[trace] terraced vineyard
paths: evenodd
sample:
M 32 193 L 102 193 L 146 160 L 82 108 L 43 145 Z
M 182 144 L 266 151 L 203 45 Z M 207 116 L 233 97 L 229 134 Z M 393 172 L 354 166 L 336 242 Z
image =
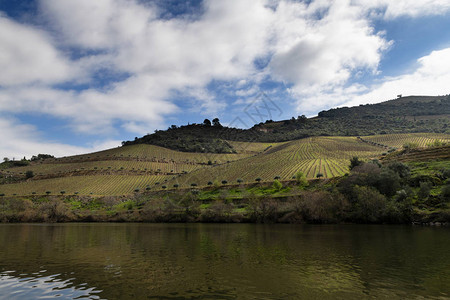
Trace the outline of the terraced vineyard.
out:
M 252 153 L 215 154 L 213 153 L 193 153 L 176 151 L 157 146 L 144 144 L 140 144 L 136 145 L 133 145 L 115 148 L 103 151 L 87 154 L 61 158 L 47 161 L 51 163 L 60 162 L 78 162 L 87 161 L 110 160 L 125 160 L 130 159 L 145 161 L 165 162 L 188 163 L 206 163 L 210 160 L 219 164 L 240 159 L 252 155 Z M 252 143 L 243 143 L 247 145 Z
M 275 147 L 254 157 L 251 157 L 227 164 L 213 167 L 208 169 L 200 169 L 172 180 L 182 186 L 188 186 L 193 183 L 202 186 L 214 181 L 231 183 L 235 184 L 237 179 L 241 179 L 245 182 L 255 182 L 255 178 L 261 178 L 262 181 L 271 181 L 276 177 L 280 177 L 281 180 L 290 180 L 298 171 L 302 171 L 308 178 L 314 178 L 320 173 L 324 178 L 328 178 L 342 175 L 348 171 L 349 159 L 354 156 L 357 156 L 364 159 L 375 158 L 380 155 L 381 149 L 375 146 L 369 145 L 360 141 L 354 137 L 314 137 L 286 143 Z
M 32 193 L 43 194 L 48 190 L 54 194 L 64 190 L 68 194 L 76 193 L 80 194 L 109 195 L 132 194 L 136 188 L 144 189 L 149 185 L 155 185 L 152 189 L 161 189 L 164 182 L 195 170 L 210 168 L 209 161 L 213 164 L 222 164 L 252 156 L 278 144 L 270 143 L 257 143 L 231 142 L 238 153 L 230 154 L 191 153 L 180 152 L 151 145 L 134 145 L 106 150 L 94 153 L 69 157 L 50 159 L 33 163 L 27 166 L 10 168 L 2 171 L 3 176 L 20 176 L 24 177 L 27 171 L 32 171 L 35 176 L 25 182 L 0 185 L 0 193 L 8 195 L 28 195 Z
M 365 140 L 388 146 L 388 147 L 401 148 L 406 144 L 409 143 L 415 144 L 419 147 L 425 147 L 430 144 L 431 144 L 437 140 L 446 143 L 450 143 L 450 137 L 448 134 L 426 133 L 416 133 L 412 134 L 395 134 L 377 135 L 361 137 Z
M 406 143 L 416 143 L 420 146 L 424 146 L 438 139 L 445 142 L 450 142 L 450 136 L 437 134 L 396 134 L 362 137 L 363 140 L 353 137 L 316 137 L 281 143 L 254 143 L 230 142 L 238 152 L 234 154 L 185 153 L 150 145 L 135 145 L 117 148 L 89 154 L 46 160 L 42 162 L 34 162 L 29 166 L 12 168 L 1 171 L 3 177 L 18 176 L 24 178 L 27 171 L 33 171 L 35 177 L 22 182 L 0 185 L 0 194 L 15 195 L 45 194 L 47 190 L 54 194 L 58 194 L 63 190 L 67 195 L 77 192 L 81 195 L 121 195 L 132 194 L 136 188 L 144 191 L 148 185 L 153 190 L 161 189 L 163 185 L 168 189 L 174 188 L 174 184 L 180 188 L 190 187 L 194 183 L 200 187 L 205 186 L 210 182 L 219 182 L 226 181 L 226 184 L 236 184 L 239 178 L 244 183 L 253 183 L 258 177 L 262 181 L 273 181 L 275 177 L 284 180 L 291 180 L 298 171 L 302 171 L 308 178 L 316 178 L 319 173 L 324 178 L 340 176 L 348 172 L 349 159 L 354 156 L 364 159 L 378 158 L 386 149 L 366 142 L 370 141 L 392 147 L 400 147 Z
M 112 160 L 110 161 L 87 161 L 75 163 L 46 163 L 20 167 L 10 168 L 5 170 L 5 174 L 24 174 L 28 171 L 33 171 L 35 175 L 46 175 L 62 173 L 82 173 L 86 171 L 94 171 L 98 173 L 108 174 L 120 172 L 151 173 L 168 173 L 172 174 L 189 172 L 202 167 L 205 165 L 193 163 L 158 162 L 154 162 L 134 160 Z
M 14 184 L 6 184 L 1 186 L 1 192 L 7 195 L 31 195 L 34 193 L 38 195 L 44 195 L 48 190 L 53 194 L 59 194 L 63 191 L 68 195 L 74 194 L 87 195 L 122 195 L 131 194 L 137 188 L 144 191 L 148 185 L 153 189 L 164 185 L 166 181 L 173 178 L 173 176 L 165 175 L 149 175 L 145 176 L 133 175 L 90 175 L 88 176 L 76 176 L 37 180 Z M 154 184 L 159 183 L 158 186 Z

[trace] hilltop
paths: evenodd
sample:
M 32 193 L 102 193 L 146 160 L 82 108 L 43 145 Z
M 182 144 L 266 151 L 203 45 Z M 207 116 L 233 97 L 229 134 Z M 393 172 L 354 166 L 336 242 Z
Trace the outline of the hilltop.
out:
M 316 136 L 365 136 L 381 134 L 410 133 L 450 133 L 450 95 L 445 96 L 409 96 L 374 104 L 370 104 L 351 107 L 342 107 L 319 112 L 318 117 L 308 118 L 304 116 L 293 117 L 288 120 L 275 121 L 269 120 L 263 123 L 255 124 L 251 129 L 243 129 L 223 127 L 217 118 L 212 123 L 207 119 L 199 124 L 192 124 L 178 127 L 173 125 L 165 131 L 160 130 L 132 141 L 124 141 L 122 145 L 148 144 L 157 145 L 175 150 L 188 152 L 219 153 L 234 153 L 235 149 L 226 141 L 257 142 L 263 142 L 267 143 L 282 142 Z

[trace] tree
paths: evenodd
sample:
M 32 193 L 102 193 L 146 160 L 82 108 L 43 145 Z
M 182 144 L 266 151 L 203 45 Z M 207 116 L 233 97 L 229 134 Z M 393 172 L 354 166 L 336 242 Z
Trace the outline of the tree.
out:
M 211 126 L 212 124 L 210 120 L 209 119 L 205 119 L 203 122 L 203 125 L 206 126 Z
M 356 167 L 362 165 L 363 162 L 356 156 L 355 156 L 350 159 L 350 164 L 349 169 L 351 170 Z
M 354 188 L 357 199 L 356 203 L 354 208 L 353 217 L 356 221 L 373 223 L 377 222 L 381 222 L 386 208 L 387 200 L 385 196 L 381 194 L 375 189 L 371 187 L 361 186 L 356 185 Z
M 61 195 L 65 195 L 63 194 L 67 193 L 63 190 L 64 191 L 60 191 Z
M 324 176 L 322 173 L 318 173 L 316 176 L 316 178 L 320 178 Z
M 218 118 L 214 118 L 212 121 L 214 127 L 222 127 L 222 125 L 221 125 L 219 120 Z
M 262 179 L 259 177 L 254 180 L 259 183 Z
M 7 157 L 5 157 L 3 158 L 4 162 L 9 162 L 9 158 Z
M 227 180 L 223 180 L 221 183 L 224 185 L 227 184 Z
M 237 179 L 238 184 L 240 184 L 244 181 L 243 180 L 239 178 L 240 179 Z
M 400 162 L 396 161 L 391 163 L 388 166 L 388 168 L 392 170 L 398 174 L 400 178 L 405 179 L 403 178 L 408 178 L 410 175 L 410 168 L 406 165 Z
M 25 174 L 27 179 L 34 177 L 34 175 L 33 171 L 30 170 L 25 172 L 27 173 Z
M 48 195 L 52 192 L 50 191 L 49 191 L 44 192 Z

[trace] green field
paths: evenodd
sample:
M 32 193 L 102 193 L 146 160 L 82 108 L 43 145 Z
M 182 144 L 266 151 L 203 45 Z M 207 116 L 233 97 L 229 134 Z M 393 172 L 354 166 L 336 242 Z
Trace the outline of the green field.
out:
M 237 153 L 233 154 L 187 153 L 150 145 L 134 145 L 116 148 L 94 153 L 33 162 L 29 166 L 10 168 L 1 171 L 3 177 L 14 176 L 22 178 L 23 182 L 0 185 L 0 194 L 17 195 L 44 194 L 47 190 L 56 195 L 63 191 L 68 195 L 77 192 L 81 195 L 121 195 L 132 194 L 137 188 L 143 191 L 148 185 L 153 190 L 161 190 L 163 185 L 168 189 L 172 189 L 176 184 L 180 188 L 187 188 L 194 184 L 200 187 L 207 186 L 209 182 L 221 185 L 223 180 L 228 184 L 237 184 L 238 179 L 242 180 L 241 184 L 254 183 L 257 178 L 269 182 L 277 178 L 283 181 L 291 180 L 299 170 L 311 179 L 321 174 L 323 179 L 343 175 L 349 171 L 348 167 L 350 158 L 357 156 L 361 159 L 366 160 L 379 158 L 386 150 L 383 146 L 370 144 L 367 141 L 392 147 L 400 147 L 407 143 L 414 143 L 423 148 L 438 139 L 444 142 L 450 142 L 450 136 L 442 134 L 408 134 L 376 135 L 359 138 L 355 137 L 314 137 L 282 143 L 265 143 L 231 142 Z M 25 181 L 26 171 L 33 171 L 34 177 Z
M 402 148 L 407 143 L 414 144 L 418 147 L 425 147 L 430 144 L 434 143 L 436 140 L 447 143 L 450 143 L 450 136 L 447 134 L 425 133 L 410 133 L 406 134 L 395 134 L 377 135 L 361 137 L 365 140 L 396 148 Z
M 300 171 L 304 173 L 307 178 L 314 178 L 320 173 L 326 178 L 338 176 L 345 174 L 348 170 L 349 160 L 352 156 L 357 156 L 364 159 L 377 158 L 381 153 L 380 148 L 359 141 L 354 137 L 313 137 L 283 144 L 272 148 L 267 151 L 256 156 L 247 158 L 227 164 L 213 167 L 208 169 L 200 169 L 173 180 L 182 186 L 188 186 L 193 183 L 202 186 L 210 182 L 218 181 L 219 182 L 226 181 L 230 184 L 236 184 L 238 179 L 242 179 L 244 183 L 255 182 L 255 178 L 261 178 L 261 181 L 273 181 L 275 177 L 280 177 L 281 180 L 291 180 L 294 175 Z
M 44 195 L 48 190 L 53 194 L 59 194 L 63 191 L 68 195 L 74 194 L 85 195 L 124 195 L 133 193 L 136 188 L 143 192 L 148 185 L 153 189 L 156 183 L 160 186 L 164 185 L 166 180 L 172 179 L 173 176 L 163 175 L 146 175 L 142 176 L 138 175 L 90 175 L 86 176 L 76 176 L 27 181 L 22 183 L 14 184 L 6 184 L 1 186 L 1 192 L 7 195 L 31 195 L 34 193 L 38 195 Z
M 236 160 L 247 157 L 254 154 L 254 152 L 240 152 L 231 154 L 199 153 L 181 152 L 153 145 L 141 144 L 133 145 L 115 148 L 103 151 L 87 154 L 60 158 L 47 161 L 50 162 L 78 162 L 87 161 L 110 160 L 118 160 L 131 159 L 144 161 L 165 162 L 188 163 L 206 163 L 210 160 L 217 163 L 223 163 Z M 266 147 L 264 143 L 259 143 L 255 148 L 251 143 L 240 143 L 242 149 L 246 149 L 245 144 L 249 147 L 263 150 Z M 277 143 L 267 144 L 270 145 Z

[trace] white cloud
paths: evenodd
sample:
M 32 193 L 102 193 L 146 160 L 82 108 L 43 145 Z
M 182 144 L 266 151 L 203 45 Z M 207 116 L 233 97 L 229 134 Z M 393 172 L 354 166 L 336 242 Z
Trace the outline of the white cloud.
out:
M 2 159 L 5 157 L 19 159 L 25 156 L 28 158 L 39 153 L 45 153 L 54 155 L 58 157 L 92 152 L 120 146 L 120 141 L 109 140 L 98 142 L 89 147 L 84 147 L 74 146 L 60 143 L 46 142 L 42 142 L 41 135 L 34 126 L 26 124 L 22 124 L 15 120 L 11 119 L 0 118 L 0 128 L 2 128 L 2 142 L 0 145 L 0 154 Z
M 361 104 L 376 103 L 391 99 L 395 99 L 399 93 L 405 96 L 412 95 L 443 95 L 450 94 L 450 88 L 448 83 L 450 82 L 450 48 L 446 48 L 438 51 L 433 51 L 429 55 L 422 57 L 417 60 L 418 67 L 412 73 L 394 77 L 388 77 L 383 79 L 379 84 L 375 84 L 369 87 L 358 84 L 353 84 L 346 88 L 337 88 L 331 91 L 319 93 L 299 100 L 297 108 L 299 112 L 311 112 L 320 109 L 327 109 L 329 104 L 336 106 L 353 106 Z M 323 106 L 325 102 L 328 106 Z
M 376 14 L 387 19 L 391 19 L 403 16 L 415 17 L 431 15 L 442 15 L 450 11 L 450 2 L 447 0 L 394 0 L 396 1 L 388 0 L 354 0 L 351 2 L 366 9 L 377 9 L 378 11 Z
M 351 100 L 346 103 L 346 105 L 356 105 L 360 103 L 374 103 L 395 98 L 397 94 L 410 95 L 441 95 L 450 94 L 450 89 L 449 85 L 450 79 L 450 48 L 446 48 L 438 51 L 432 51 L 429 55 L 422 57 L 417 60 L 419 66 L 413 73 L 391 78 L 385 78 L 380 85 L 371 87 L 369 92 L 358 95 L 353 94 Z
M 300 94 L 312 94 L 324 89 L 328 89 L 345 84 L 356 70 L 365 69 L 371 72 L 376 72 L 383 51 L 389 47 L 390 43 L 374 31 L 362 10 L 358 7 L 350 5 L 350 1 L 334 1 L 323 14 L 322 19 L 314 19 L 316 14 L 323 11 L 323 7 L 317 4 L 313 10 L 307 9 L 308 14 L 299 20 L 297 15 L 302 13 L 301 4 L 292 3 L 280 4 L 278 12 L 278 25 L 283 28 L 290 28 L 290 32 L 286 33 L 281 29 L 279 30 L 285 34 L 280 35 L 276 51 L 270 65 L 274 76 L 279 79 L 294 83 L 293 91 Z
M 0 86 L 0 111 L 14 114 L 25 112 L 48 115 L 65 120 L 75 132 L 105 134 L 120 128 L 141 134 L 165 127 L 165 117 L 179 113 L 181 109 L 171 101 L 173 96 L 185 93 L 188 102 L 203 113 L 221 112 L 227 105 L 226 100 L 206 89 L 211 82 L 230 82 L 230 88 L 224 88 L 224 93 L 244 98 L 253 97 L 262 82 L 268 78 L 288 82 L 292 93 L 299 98 L 299 106 L 302 113 L 341 104 L 360 95 L 378 100 L 389 94 L 407 93 L 415 79 L 422 82 L 413 86 L 422 93 L 441 88 L 441 83 L 448 79 L 445 65 L 432 57 L 445 55 L 437 52 L 419 61 L 421 67 L 414 75 L 388 79 L 371 93 L 368 87 L 348 83 L 357 72 L 377 73 L 382 54 L 391 45 L 381 33 L 375 31 L 371 22 L 375 16 L 389 18 L 443 13 L 450 10 L 448 1 L 428 0 L 409 1 L 367 0 L 316 0 L 309 3 L 287 0 L 204 0 L 203 13 L 194 19 L 186 18 L 158 19 L 158 7 L 135 0 L 40 0 L 41 13 L 52 27 L 46 31 L 13 21 L 0 15 Z M 93 78 L 103 72 L 130 75 L 126 78 L 97 87 Z M 86 82 L 90 87 L 80 91 L 59 89 L 53 84 Z M 261 70 L 253 65 L 256 59 L 267 61 L 269 65 Z M 87 54 L 77 59 L 69 58 L 70 51 Z M 235 103 L 245 103 L 250 99 L 243 99 Z
M 63 82 L 80 76 L 80 70 L 73 64 L 62 56 L 52 45 L 52 41 L 47 33 L 13 21 L 0 14 L 0 86 L 6 86 L 33 83 L 44 83 L 49 84 Z
M 103 134 L 112 132 L 114 120 L 127 123 L 131 121 L 137 121 L 148 127 L 148 131 L 164 124 L 163 116 L 177 112 L 178 108 L 173 104 L 162 99 L 166 96 L 168 91 L 146 76 L 139 77 L 132 77 L 125 81 L 118 83 L 109 90 L 101 91 L 94 89 L 90 89 L 79 92 L 65 91 L 39 86 L 29 86 L 4 89 L 0 94 L 0 111 L 8 111 L 16 113 L 31 112 L 37 112 L 54 116 L 68 120 L 75 131 L 90 134 Z

